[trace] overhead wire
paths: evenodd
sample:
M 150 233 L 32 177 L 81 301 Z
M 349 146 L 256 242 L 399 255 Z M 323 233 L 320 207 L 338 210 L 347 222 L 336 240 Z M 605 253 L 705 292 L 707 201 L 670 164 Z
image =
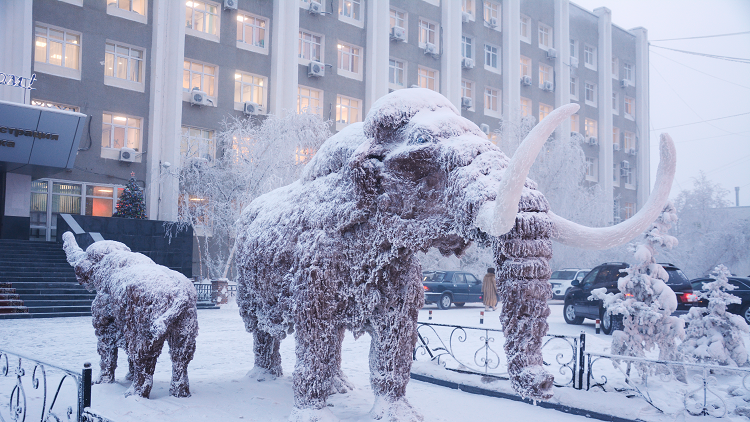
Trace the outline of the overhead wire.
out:
M 682 40 L 699 39 L 708 38 L 721 37 L 739 35 L 750 34 L 750 31 L 743 31 L 745 32 L 740 32 L 714 35 L 702 36 L 687 37 L 679 38 L 667 39 L 655 40 L 651 40 L 651 42 L 656 42 L 671 41 Z
M 672 126 L 659 128 L 658 129 L 654 129 L 651 131 L 655 131 L 674 128 L 686 126 L 703 123 L 735 117 L 746 115 L 750 114 L 750 112 L 747 112 L 734 115 L 721 117 L 712 119 L 708 119 L 696 122 L 689 123 Z M 728 134 L 735 135 L 746 132 L 734 133 L 728 132 Z
M 717 59 L 735 62 L 747 64 L 750 64 L 750 58 L 742 58 L 726 56 L 716 55 L 705 53 L 676 49 L 660 46 L 654 45 L 650 45 L 650 47 L 663 49 L 682 53 L 687 54 L 701 56 L 709 58 Z
M 672 59 L 664 55 L 654 51 L 650 52 L 654 54 L 681 65 L 695 71 L 714 78 L 743 88 L 750 89 L 750 87 L 746 86 L 715 76 L 699 70 L 685 64 Z

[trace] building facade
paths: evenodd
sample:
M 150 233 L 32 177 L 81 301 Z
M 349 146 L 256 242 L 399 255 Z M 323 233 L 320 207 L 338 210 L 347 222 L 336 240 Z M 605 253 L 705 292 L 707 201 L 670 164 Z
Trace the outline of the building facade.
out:
M 630 217 L 644 204 L 649 192 L 648 85 L 647 30 L 640 28 L 625 30 L 614 25 L 609 9 L 585 10 L 566 0 L 117 0 L 9 0 L 0 4 L 4 53 L 0 58 L 0 72 L 36 76 L 35 89 L 24 95 L 0 86 L 0 100 L 78 111 L 89 116 L 74 167 L 42 178 L 7 173 L 4 182 L 5 211 L 29 219 L 29 237 L 47 241 L 55 236 L 55 215 L 62 212 L 109 216 L 114 209 L 118 193 L 132 174 L 145 189 L 149 219 L 170 220 L 176 218 L 179 190 L 174 179 L 165 176 L 187 150 L 210 159 L 217 152 L 214 137 L 226 115 L 258 115 L 297 112 L 306 108 L 333 122 L 333 131 L 362 120 L 375 100 L 393 90 L 420 86 L 441 92 L 494 140 L 501 121 L 513 122 L 530 115 L 539 120 L 555 108 L 571 102 L 581 104 L 580 112 L 558 130 L 557 137 L 579 133 L 587 160 L 587 182 L 601 184 L 613 206 L 613 223 Z M 20 211 L 28 202 L 29 212 Z

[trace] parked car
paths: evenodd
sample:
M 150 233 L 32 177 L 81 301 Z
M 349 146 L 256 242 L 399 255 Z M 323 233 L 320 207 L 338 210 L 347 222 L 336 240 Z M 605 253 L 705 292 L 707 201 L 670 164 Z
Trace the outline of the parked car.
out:
M 750 277 L 728 277 L 728 282 L 732 285 L 736 286 L 737 288 L 728 292 L 740 298 L 742 302 L 739 304 L 731 304 L 726 307 L 728 312 L 742 316 L 750 325 Z M 715 280 L 709 277 L 700 278 L 691 280 L 691 284 L 695 292 L 703 291 L 703 284 L 711 282 Z M 706 307 L 708 303 L 707 299 L 702 299 L 694 305 L 697 306 Z
M 458 307 L 462 307 L 468 302 L 482 302 L 483 298 L 482 293 L 482 281 L 470 273 L 458 271 L 423 271 L 423 281 L 425 297 L 425 304 L 436 303 L 440 309 L 447 309 L 453 304 Z
M 610 334 L 615 329 L 620 329 L 622 322 L 622 315 L 610 315 L 605 313 L 601 300 L 588 300 L 592 290 L 604 287 L 608 293 L 619 293 L 617 282 L 621 278 L 627 276 L 627 272 L 619 272 L 627 268 L 629 264 L 622 262 L 614 262 L 600 265 L 591 270 L 581 281 L 574 280 L 571 288 L 565 296 L 563 312 L 567 324 L 581 325 L 585 318 L 594 319 L 600 319 L 602 331 L 606 334 Z M 673 315 L 685 314 L 698 302 L 698 298 L 693 292 L 693 288 L 689 280 L 680 269 L 671 264 L 663 263 L 662 265 L 670 277 L 666 284 L 676 293 L 678 305 Z
M 550 278 L 550 282 L 552 286 L 552 299 L 563 299 L 568 290 L 573 286 L 571 284 L 573 280 L 577 280 L 580 282 L 591 269 L 566 268 L 553 272 Z

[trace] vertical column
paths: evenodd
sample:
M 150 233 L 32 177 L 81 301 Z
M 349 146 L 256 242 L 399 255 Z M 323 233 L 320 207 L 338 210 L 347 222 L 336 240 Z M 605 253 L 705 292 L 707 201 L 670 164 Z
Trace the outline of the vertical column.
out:
M 650 178 L 650 113 L 649 108 L 650 104 L 649 93 L 649 49 L 648 34 L 645 28 L 639 27 L 630 30 L 636 37 L 635 92 L 636 90 L 635 119 L 637 126 L 637 163 L 636 176 L 637 196 L 636 200 L 637 210 L 641 209 L 647 200 L 651 189 Z
M 519 122 L 520 114 L 520 7 L 520 0 L 505 0 L 502 4 L 502 15 L 503 43 L 502 47 L 503 83 L 502 99 L 503 103 L 502 109 L 503 117 L 503 121 L 513 123 Z
M 389 20 L 389 0 L 372 0 L 367 2 L 366 42 L 365 75 L 365 98 L 363 116 L 367 114 L 373 103 L 382 96 L 388 93 L 388 83 L 389 39 L 388 34 L 390 25 Z
M 441 26 L 442 40 L 440 86 L 440 92 L 460 110 L 461 108 L 461 80 L 462 76 L 461 59 L 462 10 L 461 10 L 461 1 L 445 0 L 441 2 L 442 22 Z
M 613 131 L 612 98 L 612 34 L 611 11 L 603 6 L 594 10 L 594 14 L 598 16 L 598 28 L 599 34 L 597 51 L 598 61 L 597 65 L 598 73 L 598 97 L 597 101 L 598 113 L 599 166 L 599 182 L 605 193 L 605 197 L 610 210 L 612 210 L 614 198 L 613 191 L 613 158 L 612 135 Z M 613 221 L 613 215 L 610 215 L 608 221 Z
M 273 4 L 273 21 L 271 49 L 272 58 L 270 82 L 270 102 L 269 113 L 278 115 L 282 115 L 282 110 L 296 110 L 296 103 L 298 83 L 298 49 L 299 19 L 300 9 L 298 0 L 276 0 Z
M 147 200 L 147 211 L 149 218 L 172 221 L 176 219 L 179 191 L 179 184 L 176 177 L 169 177 L 164 173 L 168 171 L 162 164 L 168 162 L 178 166 L 180 159 L 181 126 L 182 112 L 182 83 L 180 75 L 183 71 L 185 32 L 184 18 L 185 14 L 185 3 L 171 0 L 155 0 L 153 8 L 153 29 L 150 73 L 151 73 L 148 149 Z
M 558 53 L 554 68 L 555 80 L 555 109 L 570 102 L 570 65 L 569 42 L 570 38 L 569 27 L 569 0 L 555 0 L 554 7 L 554 47 Z M 568 139 L 570 136 L 570 119 L 566 119 L 556 130 L 556 137 L 559 139 Z
M 0 26 L 2 33 L 0 40 L 0 71 L 18 76 L 27 78 L 31 77 L 32 61 L 32 41 L 34 30 L 32 14 L 32 0 L 1 0 L 0 5 Z M 25 89 L 7 86 L 0 86 L 0 100 L 19 103 L 30 103 L 30 95 Z

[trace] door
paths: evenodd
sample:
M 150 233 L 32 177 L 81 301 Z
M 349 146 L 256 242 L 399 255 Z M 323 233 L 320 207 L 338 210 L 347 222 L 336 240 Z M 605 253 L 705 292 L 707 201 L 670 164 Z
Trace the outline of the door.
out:
M 477 279 L 473 274 L 466 274 L 465 276 L 468 282 L 469 296 L 467 300 L 469 302 L 482 302 L 482 284 L 481 280 Z
M 607 266 L 600 269 L 597 275 L 591 290 L 605 288 L 607 293 L 618 293 L 617 284 L 618 279 L 627 275 L 627 273 L 620 273 L 620 267 L 614 266 Z M 599 318 L 602 307 L 602 300 L 589 300 L 590 306 L 588 312 L 592 318 Z
M 598 311 L 594 311 L 594 305 L 587 299 L 591 294 L 591 290 L 593 289 L 599 272 L 600 272 L 601 268 L 596 268 L 589 273 L 582 281 L 580 285 L 581 290 L 576 291 L 573 299 L 576 304 L 576 314 L 580 316 L 584 316 L 588 318 L 598 318 Z
M 454 302 L 465 302 L 468 300 L 469 290 L 465 277 L 464 273 L 454 273 L 452 287 L 453 292 Z

